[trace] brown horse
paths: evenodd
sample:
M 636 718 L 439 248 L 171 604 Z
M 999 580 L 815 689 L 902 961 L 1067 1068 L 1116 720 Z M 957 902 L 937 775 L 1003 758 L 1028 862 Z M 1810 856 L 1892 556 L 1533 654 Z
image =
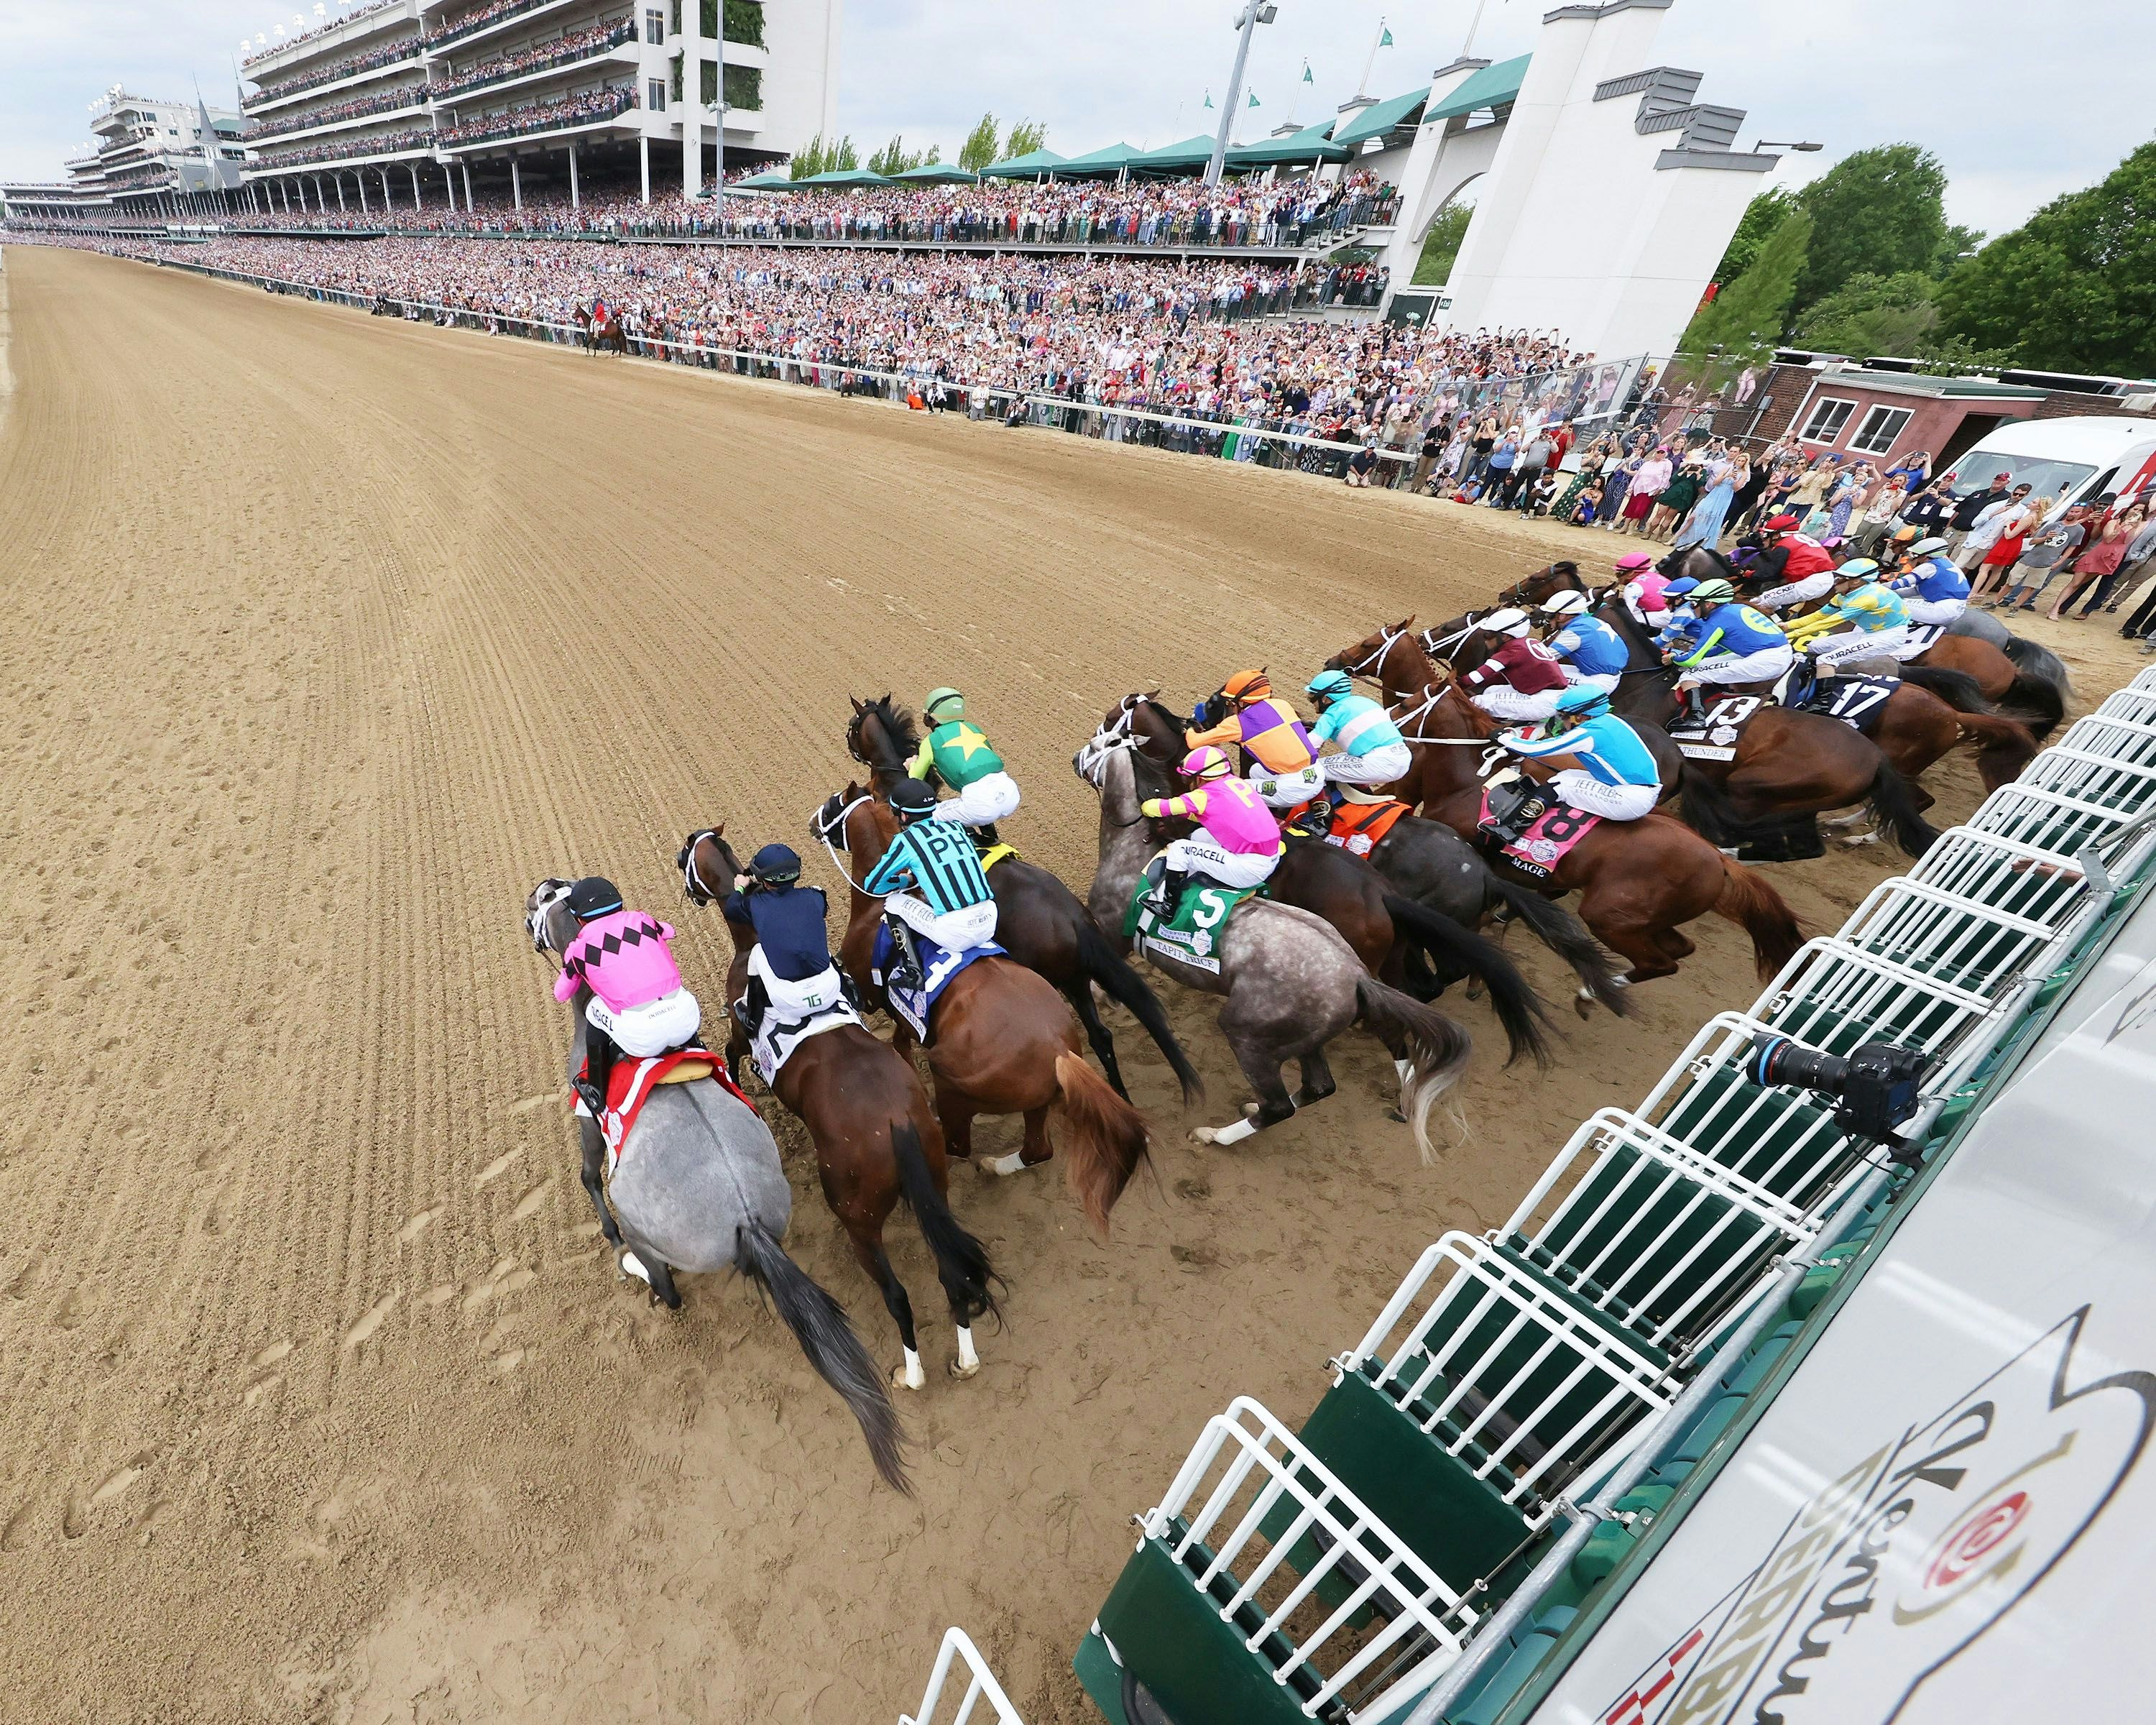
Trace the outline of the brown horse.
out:
M 844 1230 L 860 1268 L 877 1286 L 901 1338 L 905 1360 L 891 1374 L 895 1386 L 917 1390 L 925 1385 L 911 1301 L 885 1250 L 883 1225 L 901 1200 L 911 1209 L 936 1263 L 956 1330 L 957 1351 L 948 1368 L 952 1378 L 969 1378 L 981 1369 L 971 1329 L 978 1317 L 998 1312 L 991 1285 L 997 1278 L 982 1245 L 956 1219 L 947 1204 L 947 1168 L 942 1131 L 911 1062 L 855 1021 L 836 1025 L 798 1044 L 781 1066 L 772 1090 L 810 1132 L 825 1202 Z M 728 892 L 745 871 L 724 838 L 722 824 L 690 834 L 676 859 L 690 902 L 707 906 Z M 738 1001 L 747 988 L 748 954 L 757 941 L 752 925 L 728 917 L 726 923 L 736 952 L 727 978 L 727 999 Z M 751 1048 L 747 1031 L 736 1018 L 726 1051 L 729 1066 L 741 1073 Z
M 1581 891 L 1579 916 L 1601 942 L 1632 962 L 1625 981 L 1633 984 L 1672 973 L 1696 948 L 1680 927 L 1712 911 L 1746 929 L 1760 976 L 1771 977 L 1793 956 L 1804 937 L 1794 916 L 1773 888 L 1689 828 L 1658 813 L 1632 822 L 1599 822 L 1568 852 L 1548 881 L 1533 883 L 1546 892 Z M 1402 629 L 1368 674 L 1379 673 L 1414 752 L 1414 768 L 1394 793 L 1472 841 L 1479 836 L 1482 802 L 1481 744 L 1506 727 L 1474 706 L 1422 652 L 1413 635 Z M 1378 637 L 1335 656 L 1335 662 L 1363 660 Z
M 1045 1122 L 1051 1106 L 1064 1111 L 1068 1181 L 1093 1225 L 1106 1233 L 1108 1213 L 1139 1166 L 1149 1159 L 1145 1117 L 1083 1060 L 1075 1019 L 1064 999 L 1045 979 L 1009 958 L 992 956 L 976 961 L 952 978 L 936 1004 L 926 1050 L 949 1154 L 970 1158 L 973 1122 L 978 1115 L 1024 1115 L 1023 1149 L 986 1164 L 993 1173 L 1009 1175 L 1046 1162 L 1053 1153 Z M 811 827 L 814 836 L 835 855 L 843 850 L 852 860 L 850 914 L 839 957 L 865 1000 L 885 1004 L 870 968 L 883 900 L 860 887 L 896 834 L 897 817 L 873 792 L 851 783 L 819 808 Z M 894 1014 L 901 1050 L 911 1045 L 911 1032 Z
M 1181 1086 L 1186 1105 L 1203 1097 L 1203 1083 L 1177 1039 L 1158 995 L 1097 927 L 1069 888 L 1054 873 L 1013 855 L 998 861 L 987 873 L 998 906 L 998 941 L 1014 961 L 1048 979 L 1075 1011 L 1111 1086 L 1128 1101 L 1113 1040 L 1096 1008 L 1094 988 L 1128 1009 L 1163 1054 Z M 852 757 L 871 770 L 872 784 L 886 798 L 915 758 L 920 740 L 913 716 L 887 694 L 870 702 L 855 700 L 845 742 Z

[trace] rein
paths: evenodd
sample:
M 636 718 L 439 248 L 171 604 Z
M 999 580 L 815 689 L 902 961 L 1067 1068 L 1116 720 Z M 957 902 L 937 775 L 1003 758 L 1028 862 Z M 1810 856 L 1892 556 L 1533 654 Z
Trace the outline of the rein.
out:
M 1439 686 L 1428 695 L 1419 705 L 1405 712 L 1394 714 L 1394 724 L 1403 731 L 1403 740 L 1414 746 L 1446 746 L 1489 749 L 1492 745 L 1490 738 L 1447 738 L 1406 734 L 1406 726 L 1419 724 L 1426 718 L 1455 685 L 1448 683 Z
M 1407 634 L 1407 630 L 1404 628 L 1399 629 L 1380 629 L 1378 646 L 1358 662 L 1344 667 L 1351 676 L 1364 675 L 1380 667 L 1394 644 Z
M 693 902 L 701 906 L 715 901 L 721 896 L 703 882 L 694 856 L 697 847 L 706 839 L 716 839 L 716 829 L 702 829 L 691 835 L 682 854 L 685 889 Z
M 851 889 L 866 896 L 880 900 L 889 898 L 891 893 L 874 893 L 853 877 L 841 852 L 833 844 L 829 834 L 832 830 L 843 832 L 845 820 L 855 809 L 875 800 L 872 793 L 864 793 L 839 809 L 827 829 L 820 818 L 820 809 L 812 815 L 811 831 L 826 850 L 834 865 Z

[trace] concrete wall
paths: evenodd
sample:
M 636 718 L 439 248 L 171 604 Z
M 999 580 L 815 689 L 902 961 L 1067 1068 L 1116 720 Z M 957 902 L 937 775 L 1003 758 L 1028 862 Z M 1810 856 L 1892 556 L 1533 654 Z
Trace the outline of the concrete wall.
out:
M 828 137 L 835 135 L 841 0 L 765 0 L 765 41 L 770 59 L 762 78 L 765 122 L 754 140 L 757 147 L 790 155 L 804 147 L 819 132 Z

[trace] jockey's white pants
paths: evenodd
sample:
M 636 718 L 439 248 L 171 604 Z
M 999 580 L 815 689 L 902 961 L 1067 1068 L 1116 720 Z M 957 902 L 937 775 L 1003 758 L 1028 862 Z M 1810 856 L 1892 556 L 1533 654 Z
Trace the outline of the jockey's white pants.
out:
M 1929 626 L 1946 626 L 1957 620 L 1967 608 L 1969 602 L 1965 598 L 1933 601 L 1910 596 L 1904 600 L 1905 608 L 1912 623 Z
M 1793 605 L 1822 598 L 1832 589 L 1835 578 L 1832 572 L 1823 572 L 1789 584 L 1768 590 L 1748 602 L 1753 608 L 1770 614 Z
M 610 1039 L 623 1054 L 637 1058 L 651 1058 L 693 1040 L 701 1028 L 701 1007 L 695 996 L 684 987 L 648 1003 L 615 1012 L 595 996 L 585 1008 L 588 1022 Z
M 1601 674 L 1585 674 L 1569 662 L 1562 667 L 1568 685 L 1573 686 L 1591 686 L 1614 696 L 1620 685 L 1621 673 Z
M 771 968 L 760 944 L 751 948 L 747 963 L 748 973 L 762 980 L 774 1016 L 784 1022 L 798 1022 L 832 1008 L 844 999 L 841 980 L 835 963 L 817 975 L 800 979 L 779 978 Z
M 1340 753 L 1322 757 L 1317 763 L 1326 783 L 1365 787 L 1393 783 L 1406 777 L 1414 766 L 1410 747 L 1404 740 L 1377 747 L 1360 755 Z
M 910 893 L 895 892 L 885 899 L 885 910 L 947 952 L 963 952 L 987 943 L 993 940 L 997 927 L 997 905 L 993 899 L 939 916 L 922 900 Z
M 1694 666 L 1681 669 L 1680 683 L 1717 685 L 1741 685 L 1779 679 L 1794 663 L 1794 649 L 1785 644 L 1747 655 L 1717 656 Z
M 1245 776 L 1261 800 L 1274 809 L 1293 809 L 1309 800 L 1322 788 L 1326 778 L 1318 763 L 1314 762 L 1303 768 L 1280 774 L 1261 764 L 1254 764 Z
M 1661 793 L 1658 786 L 1611 785 L 1580 769 L 1572 768 L 1555 773 L 1549 782 L 1551 789 L 1568 804 L 1613 821 L 1633 821 L 1655 811 Z
M 1835 632 L 1815 640 L 1806 649 L 1823 673 L 1846 661 L 1874 657 L 1892 657 L 1905 641 L 1907 633 L 1906 626 L 1898 625 L 1876 631 L 1856 629 Z
M 1202 876 L 1221 886 L 1235 890 L 1254 888 L 1269 879 L 1279 863 L 1281 852 L 1267 855 L 1229 852 L 1202 831 L 1170 842 L 1164 849 L 1165 864 L 1169 870 Z
M 1472 694 L 1471 699 L 1476 706 L 1497 719 L 1515 723 L 1535 722 L 1548 719 L 1555 715 L 1557 703 L 1565 691 L 1562 689 L 1526 693 L 1504 684 Z
M 1008 818 L 1019 809 L 1019 789 L 1007 772 L 986 774 L 958 790 L 952 797 L 937 803 L 932 818 L 938 821 L 973 826 L 988 824 Z

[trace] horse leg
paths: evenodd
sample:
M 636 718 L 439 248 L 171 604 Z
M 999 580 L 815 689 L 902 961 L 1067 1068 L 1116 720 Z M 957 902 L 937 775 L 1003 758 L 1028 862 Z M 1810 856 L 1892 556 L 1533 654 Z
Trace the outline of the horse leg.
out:
M 899 1330 L 904 1354 L 902 1364 L 890 1374 L 893 1387 L 916 1390 L 923 1389 L 927 1380 L 919 1356 L 915 1322 L 907 1292 L 890 1263 L 878 1229 L 872 1234 L 860 1233 L 849 1227 L 848 1238 L 855 1255 L 865 1274 L 877 1285 L 887 1310 Z
M 631 1238 L 618 1249 L 618 1266 L 623 1273 L 644 1281 L 654 1301 L 664 1304 L 671 1311 L 680 1311 L 682 1302 L 670 1268 L 649 1245 Z
M 973 1153 L 971 1136 L 973 1121 L 978 1111 L 969 1099 L 937 1075 L 934 1084 L 936 1110 L 945 1132 L 947 1157 L 969 1160 Z
M 618 1250 L 622 1246 L 622 1236 L 605 1199 L 603 1183 L 604 1147 L 597 1122 L 580 1118 L 580 1178 L 596 1213 L 603 1239 Z
M 1296 1108 L 1279 1075 L 1281 1056 L 1278 1044 L 1255 1029 L 1231 1024 L 1233 1001 L 1220 1014 L 1220 1025 L 1240 1066 L 1258 1098 L 1256 1104 L 1245 1104 L 1242 1117 L 1220 1128 L 1200 1127 L 1193 1130 L 1192 1137 L 1198 1143 L 1220 1146 L 1235 1143 L 1291 1117 Z
M 1096 985 L 1083 978 L 1065 993 L 1086 1032 L 1090 1045 L 1113 1090 L 1127 1102 L 1131 1100 L 1121 1073 L 1111 1036 L 1101 1017 L 1095 998 Z
M 1049 1109 L 1045 1106 L 1027 1111 L 1024 1116 L 1024 1136 L 1020 1150 L 1002 1158 L 990 1159 L 986 1165 L 990 1171 L 999 1175 L 1013 1175 L 1050 1160 L 1054 1152 L 1045 1128 Z
M 1306 1108 L 1332 1096 L 1337 1091 L 1337 1084 L 1321 1046 L 1301 1056 L 1300 1065 L 1303 1080 L 1302 1087 L 1291 1099 L 1296 1109 Z M 1396 1061 L 1396 1065 L 1405 1066 L 1405 1061 Z

